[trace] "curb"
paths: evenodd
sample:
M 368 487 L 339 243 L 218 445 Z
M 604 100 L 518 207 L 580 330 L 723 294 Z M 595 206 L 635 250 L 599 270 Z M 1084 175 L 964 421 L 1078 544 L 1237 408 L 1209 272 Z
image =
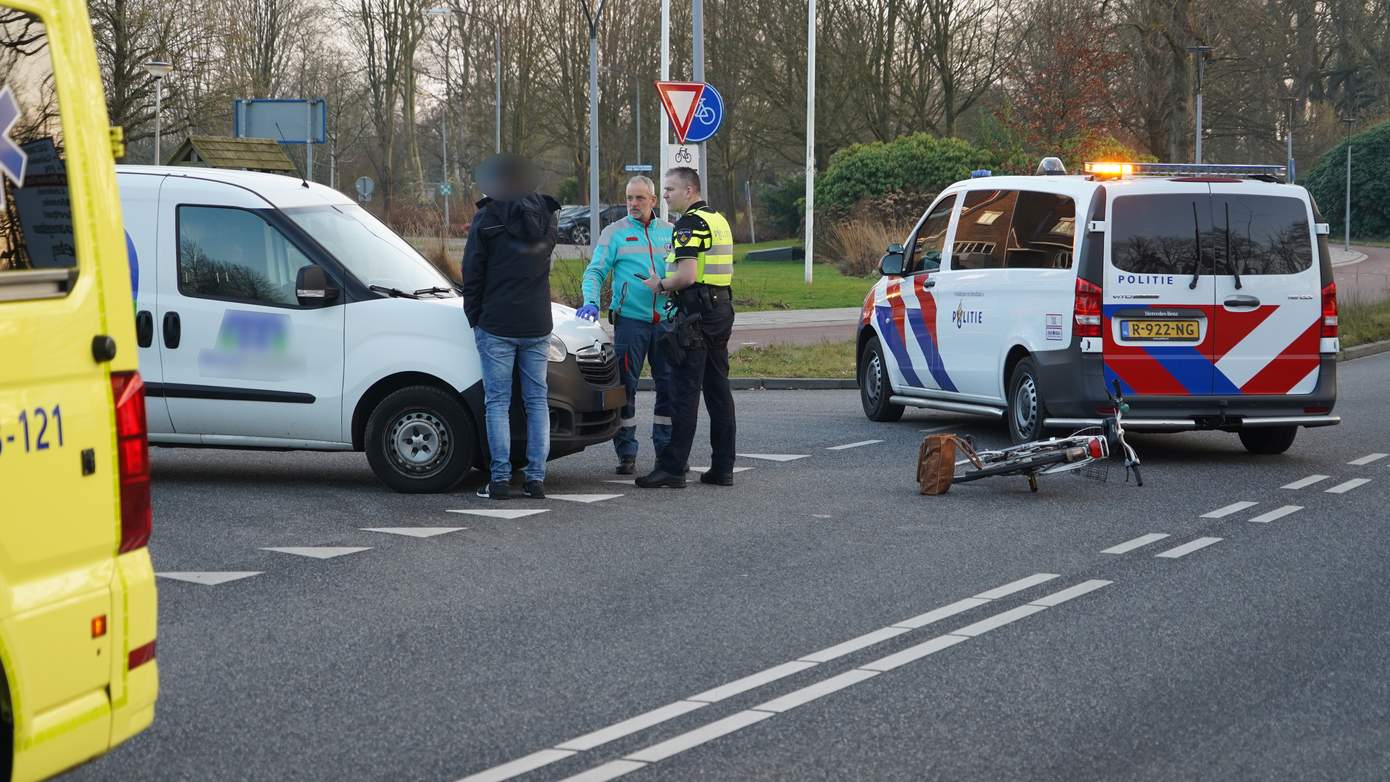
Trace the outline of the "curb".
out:
M 853 390 L 858 388 L 857 380 L 844 378 L 730 378 L 730 386 L 732 390 Z M 654 389 L 653 381 L 648 378 L 639 379 L 638 390 L 649 391 Z
M 1390 352 L 1390 340 L 1368 343 L 1348 348 L 1340 352 L 1337 358 L 1338 362 L 1348 361 L 1384 353 Z
M 1366 260 L 1368 256 L 1364 253 L 1358 252 L 1352 252 L 1347 260 L 1332 263 L 1331 265 L 1334 269 L 1357 264 Z

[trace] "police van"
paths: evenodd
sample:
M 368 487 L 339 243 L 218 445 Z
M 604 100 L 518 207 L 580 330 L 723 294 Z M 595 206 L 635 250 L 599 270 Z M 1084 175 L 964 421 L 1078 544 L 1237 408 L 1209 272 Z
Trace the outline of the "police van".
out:
M 1283 183 L 1283 167 L 1086 162 L 1082 175 L 1067 175 L 1059 160 L 1048 158 L 1035 176 L 980 176 L 948 186 L 922 216 L 902 245 L 891 245 L 881 263 L 882 278 L 865 297 L 858 332 L 857 374 L 863 409 L 872 421 L 897 420 L 906 405 L 1004 418 L 1014 442 L 1036 439 L 1049 429 L 1073 429 L 1096 424 L 1110 411 L 1107 390 L 1117 381 L 1131 407 L 1125 428 L 1137 431 L 1223 430 L 1236 433 L 1249 452 L 1279 454 L 1291 447 L 1299 428 L 1336 425 L 1337 296 L 1327 243 L 1328 227 L 1305 188 Z
M 337 190 L 291 177 L 261 173 L 185 167 L 119 166 L 116 173 L 139 272 L 136 323 L 140 369 L 146 380 L 149 439 L 154 445 L 292 450 L 363 450 L 378 478 L 398 492 L 447 491 L 486 456 L 481 366 L 461 298 L 449 280 L 393 232 Z M 574 310 L 556 304 L 548 353 L 552 459 L 613 438 L 625 399 L 611 342 L 599 326 L 573 317 Z M 524 455 L 519 392 L 513 403 L 513 454 Z
M 86 5 L 78 0 L 0 0 L 0 780 L 26 780 L 46 778 L 105 752 L 151 725 L 158 691 L 155 578 L 147 546 L 152 524 L 142 381 L 137 366 L 131 274 L 117 201 L 113 158 L 121 153 L 120 134 L 109 128 Z

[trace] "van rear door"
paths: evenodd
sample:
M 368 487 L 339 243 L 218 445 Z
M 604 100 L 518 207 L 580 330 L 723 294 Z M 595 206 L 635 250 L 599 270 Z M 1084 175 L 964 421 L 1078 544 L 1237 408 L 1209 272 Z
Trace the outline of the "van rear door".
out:
M 1204 183 L 1184 183 L 1178 187 L 1166 180 L 1151 181 L 1129 180 L 1108 188 L 1112 195 L 1103 287 L 1103 353 L 1107 388 L 1118 378 L 1126 395 L 1188 396 L 1213 394 L 1217 384 L 1214 365 L 1215 329 L 1212 313 L 1217 291 L 1213 270 L 1215 245 L 1210 186 Z
M 1311 205 L 1299 189 L 1271 183 L 1241 181 L 1212 183 L 1213 218 L 1219 241 L 1213 350 L 1218 394 L 1309 394 L 1317 387 L 1320 362 L 1321 272 L 1314 260 Z

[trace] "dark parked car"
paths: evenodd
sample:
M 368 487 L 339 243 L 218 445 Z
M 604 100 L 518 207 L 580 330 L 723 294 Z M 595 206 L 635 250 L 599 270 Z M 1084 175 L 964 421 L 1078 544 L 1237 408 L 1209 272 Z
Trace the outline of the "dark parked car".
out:
M 558 241 L 562 244 L 590 245 L 590 209 L 586 205 L 570 209 L 562 209 L 558 214 Z M 626 207 L 622 205 L 601 206 L 600 217 L 600 229 L 626 216 Z

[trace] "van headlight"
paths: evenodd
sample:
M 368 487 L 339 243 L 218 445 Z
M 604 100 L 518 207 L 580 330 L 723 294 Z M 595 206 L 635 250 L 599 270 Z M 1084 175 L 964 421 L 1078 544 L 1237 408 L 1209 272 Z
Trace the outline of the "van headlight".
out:
M 549 339 L 548 352 L 547 357 L 549 362 L 563 362 L 568 354 L 567 348 L 564 342 L 557 336 L 551 335 Z

